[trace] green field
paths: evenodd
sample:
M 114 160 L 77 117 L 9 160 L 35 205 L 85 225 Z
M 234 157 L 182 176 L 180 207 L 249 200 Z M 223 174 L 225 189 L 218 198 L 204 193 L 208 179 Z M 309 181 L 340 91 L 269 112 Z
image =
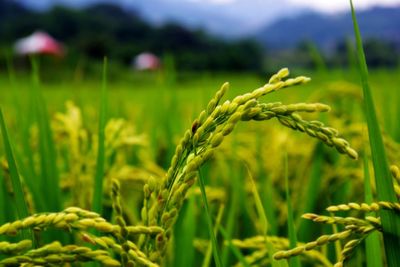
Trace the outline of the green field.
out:
M 21 188 L 28 214 L 47 212 L 61 212 L 23 220 L 17 192 L 13 183 L 13 172 L 4 145 L 1 150 L 1 224 L 21 219 L 10 225 L 0 226 L 0 249 L 2 264 L 31 266 L 43 264 L 94 261 L 106 266 L 131 266 L 133 262 L 139 266 L 214 266 L 208 224 L 210 219 L 218 244 L 215 252 L 223 266 L 269 266 L 273 253 L 309 242 L 323 235 L 336 235 L 350 225 L 358 229 L 351 236 L 345 236 L 327 241 L 328 237 L 318 239 L 319 245 L 303 252 L 297 261 L 273 260 L 273 266 L 331 266 L 341 259 L 341 250 L 349 240 L 364 240 L 361 227 L 380 228 L 366 218 L 360 206 L 341 207 L 336 215 L 346 219 L 324 224 L 300 218 L 305 212 L 331 216 L 325 209 L 332 205 L 369 202 L 364 193 L 365 167 L 362 160 L 370 157 L 365 121 L 362 108 L 362 91 L 357 72 L 338 70 L 323 72 L 299 71 L 289 76 L 305 75 L 312 78 L 311 82 L 270 93 L 260 98 L 257 103 L 276 103 L 263 110 L 264 114 L 276 114 L 268 121 L 256 121 L 255 117 L 250 121 L 241 121 L 219 146 L 218 134 L 228 123 L 233 114 L 223 113 L 207 128 L 196 144 L 189 143 L 172 169 L 178 177 L 172 185 L 164 184 L 166 177 L 172 177 L 168 171 L 177 146 L 187 130 L 193 139 L 205 117 L 192 124 L 204 108 L 210 115 L 213 109 L 208 104 L 225 80 L 230 82 L 230 88 L 219 104 L 267 84 L 269 78 L 250 74 L 218 73 L 124 73 L 108 77 L 106 92 L 105 135 L 100 139 L 105 145 L 100 151 L 104 157 L 104 171 L 99 167 L 99 128 L 102 75 L 79 80 L 67 77 L 60 81 L 41 81 L 34 75 L 33 81 L 27 74 L 1 75 L 0 103 L 6 123 L 18 172 L 22 182 Z M 398 70 L 374 70 L 369 75 L 389 163 L 398 165 L 400 132 L 396 117 L 400 100 Z M 284 126 L 288 119 L 320 134 L 331 131 L 315 119 L 340 131 L 339 137 L 346 139 L 359 156 L 358 160 L 351 160 L 352 152 L 343 154 L 300 131 L 301 127 L 294 131 Z M 84 210 L 63 210 L 72 206 L 92 211 L 96 172 L 104 173 L 99 213 L 106 221 Z M 346 260 L 349 266 L 363 266 L 368 262 L 363 241 Z M 309 105 L 286 106 L 294 103 L 323 103 L 332 107 L 330 112 L 301 112 L 327 109 Z M 313 125 L 291 120 L 293 112 L 298 113 Z M 191 162 L 200 168 L 200 172 L 185 173 Z M 203 205 L 202 187 L 207 194 L 208 206 Z M 211 150 L 213 154 L 206 162 L 201 155 Z M 26 241 L 11 245 L 23 239 L 34 239 L 33 245 Z M 194 181 L 200 178 L 205 182 L 205 188 Z M 349 147 L 340 140 L 338 150 Z M 399 181 L 394 179 L 395 187 L 399 195 Z M 261 112 L 252 106 L 247 112 Z M 360 221 L 351 221 L 348 216 L 358 217 Z M 328 136 L 324 143 L 329 143 L 333 136 Z M 374 184 L 371 190 L 376 200 Z M 285 178 L 288 182 L 288 192 L 285 185 Z

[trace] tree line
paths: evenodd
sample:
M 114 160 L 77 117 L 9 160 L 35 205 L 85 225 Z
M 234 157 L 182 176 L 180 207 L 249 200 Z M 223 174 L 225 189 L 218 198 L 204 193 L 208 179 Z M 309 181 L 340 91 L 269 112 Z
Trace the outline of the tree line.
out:
M 5 51 L 19 38 L 26 36 L 39 29 L 43 30 L 64 43 L 68 52 L 68 60 L 73 61 L 78 57 L 84 57 L 90 60 L 101 60 L 105 55 L 114 61 L 126 65 L 130 64 L 134 56 L 145 51 L 150 51 L 161 57 L 167 56 L 173 58 L 176 68 L 191 70 L 260 70 L 264 50 L 254 41 L 247 39 L 232 41 L 227 41 L 199 30 L 190 30 L 178 24 L 170 23 L 158 27 L 151 25 L 141 18 L 139 14 L 132 11 L 127 11 L 113 4 L 97 4 L 81 9 L 74 9 L 61 6 L 57 6 L 42 12 L 37 12 L 27 9 L 13 1 L 7 0 L 0 0 L 0 45 Z

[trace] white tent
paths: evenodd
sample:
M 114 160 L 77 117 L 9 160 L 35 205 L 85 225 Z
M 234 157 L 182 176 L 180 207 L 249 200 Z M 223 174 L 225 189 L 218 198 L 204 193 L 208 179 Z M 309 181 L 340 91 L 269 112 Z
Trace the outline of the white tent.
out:
M 149 52 L 144 52 L 142 53 L 141 53 L 135 57 L 133 63 L 133 67 L 138 70 L 155 70 L 159 68 L 160 68 L 160 62 L 159 58 L 155 55 Z
M 64 51 L 62 45 L 48 34 L 42 31 L 37 31 L 32 34 L 26 37 L 20 39 L 15 42 L 14 48 L 15 52 L 20 55 L 39 54 L 49 54 L 58 56 L 62 56 Z

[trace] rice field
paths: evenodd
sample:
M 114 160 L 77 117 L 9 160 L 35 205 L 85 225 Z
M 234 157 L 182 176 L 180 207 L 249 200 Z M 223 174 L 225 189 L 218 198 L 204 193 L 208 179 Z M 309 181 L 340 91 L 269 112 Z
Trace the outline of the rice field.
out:
M 400 70 L 345 70 L 329 70 L 321 72 L 282 69 L 264 77 L 249 73 L 226 73 L 210 74 L 179 73 L 169 70 L 152 73 L 123 73 L 111 76 L 106 61 L 98 77 L 77 78 L 71 75 L 57 81 L 47 81 L 41 78 L 44 74 L 33 59 L 32 72 L 26 75 L 10 72 L 0 75 L 0 124 L 1 128 L 0 161 L 0 266 L 300 266 L 398 266 L 400 193 L 400 127 L 398 123 Z M 359 46 L 358 55 L 362 65 L 363 53 Z

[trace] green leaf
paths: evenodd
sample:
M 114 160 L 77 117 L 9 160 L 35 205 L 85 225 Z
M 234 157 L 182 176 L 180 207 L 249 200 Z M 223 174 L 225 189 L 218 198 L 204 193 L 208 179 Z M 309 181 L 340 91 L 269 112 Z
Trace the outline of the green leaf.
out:
M 362 45 L 362 41 L 352 0 L 350 0 L 352 16 L 357 48 L 357 56 L 359 63 L 359 69 L 363 91 L 365 112 L 368 128 L 372 158 L 373 162 L 378 201 L 398 202 L 394 191 L 392 179 L 389 169 L 380 128 L 378 122 L 368 78 L 368 70 Z M 397 255 L 400 250 L 400 216 L 389 210 L 383 210 L 379 212 L 382 222 L 385 251 L 388 263 L 388 266 L 400 266 L 400 257 Z
M 106 94 L 107 90 L 107 58 L 104 58 L 103 66 L 102 81 L 101 99 L 100 106 L 100 113 L 98 135 L 98 146 L 96 168 L 93 193 L 92 206 L 92 211 L 102 214 L 103 187 L 103 181 L 105 169 L 105 131 L 107 108 L 107 98 Z
M 365 240 L 366 244 L 366 259 L 367 267 L 383 267 L 383 259 L 380 238 L 380 233 L 376 232 L 372 232 Z M 371 187 L 371 183 L 367 157 L 365 152 L 363 157 L 364 163 L 364 180 L 365 198 L 365 202 L 369 204 L 373 202 L 373 197 Z M 375 212 L 371 212 L 366 215 L 371 216 L 376 216 Z
M 5 183 L 3 175 L 3 170 L 0 169 L 0 209 L 4 211 L 5 212 L 0 212 L 0 225 L 6 223 L 6 219 L 7 203 L 6 199 L 7 193 L 5 185 Z
M 0 125 L 1 131 L 3 138 L 3 142 L 9 169 L 11 181 L 14 193 L 14 199 L 16 204 L 17 214 L 18 218 L 21 219 L 29 216 L 28 207 L 27 203 L 24 197 L 24 194 L 20 178 L 14 157 L 6 126 L 1 108 L 0 109 Z M 29 237 L 28 231 L 23 231 L 22 234 L 25 239 Z M 32 241 L 34 239 L 32 234 Z

